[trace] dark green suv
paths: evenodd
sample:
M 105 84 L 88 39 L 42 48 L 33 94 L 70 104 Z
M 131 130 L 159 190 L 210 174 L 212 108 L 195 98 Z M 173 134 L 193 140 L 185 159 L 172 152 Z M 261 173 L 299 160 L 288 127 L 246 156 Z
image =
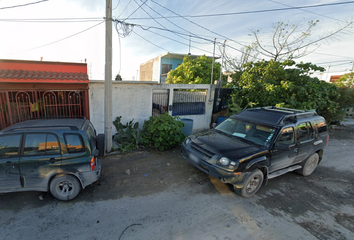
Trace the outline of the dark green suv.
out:
M 50 192 L 56 199 L 65 201 L 73 199 L 79 194 L 80 190 L 91 184 L 99 179 L 101 168 L 101 159 L 97 157 L 100 155 L 98 149 L 103 149 L 102 141 L 98 143 L 102 146 L 98 146 L 96 132 L 91 122 L 85 119 L 43 119 L 39 120 L 31 120 L 15 124 L 1 131 L 0 132 L 0 192 L 37 191 Z
M 312 111 L 272 107 L 265 107 L 245 110 L 225 120 L 214 129 L 192 135 L 186 138 L 181 147 L 183 155 L 189 162 L 204 172 L 218 179 L 222 182 L 232 184 L 235 191 L 244 197 L 249 197 L 255 194 L 261 186 L 266 184 L 268 180 L 289 172 L 294 171 L 304 176 L 310 175 L 315 169 L 323 157 L 323 151 L 329 140 L 326 120 Z

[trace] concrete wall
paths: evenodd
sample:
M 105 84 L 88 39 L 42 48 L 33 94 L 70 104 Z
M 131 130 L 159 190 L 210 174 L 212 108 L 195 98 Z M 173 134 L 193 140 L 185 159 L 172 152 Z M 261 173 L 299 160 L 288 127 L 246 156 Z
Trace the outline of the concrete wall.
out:
M 209 99 L 214 97 L 215 86 L 213 85 L 210 91 L 210 85 L 204 84 L 185 84 L 158 84 L 155 82 L 145 82 L 141 81 L 131 82 L 120 81 L 118 82 L 112 81 L 112 122 L 119 116 L 123 116 L 121 120 L 123 124 L 133 119 L 135 122 L 139 122 L 140 129 L 145 121 L 152 115 L 152 100 L 153 90 L 164 89 L 170 89 L 169 105 L 173 105 L 173 89 L 207 89 L 207 94 L 206 111 L 205 115 L 194 115 L 180 116 L 178 117 L 192 119 L 193 121 L 193 132 L 204 130 L 209 128 L 211 120 L 213 104 Z M 89 86 L 90 116 L 90 120 L 94 125 L 98 133 L 104 133 L 104 81 L 90 81 Z M 112 123 L 113 135 L 116 131 Z M 169 112 L 171 116 L 173 112 Z

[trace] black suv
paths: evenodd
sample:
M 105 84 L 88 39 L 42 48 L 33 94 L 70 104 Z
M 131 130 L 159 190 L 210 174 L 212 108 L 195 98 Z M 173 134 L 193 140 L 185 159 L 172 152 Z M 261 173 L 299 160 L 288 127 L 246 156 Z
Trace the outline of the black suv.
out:
M 101 159 L 97 157 L 100 155 L 98 149 L 96 132 L 91 122 L 85 119 L 42 119 L 40 120 L 30 120 L 15 124 L 1 131 L 0 132 L 0 192 L 37 191 L 41 191 L 45 192 L 50 191 L 55 198 L 65 201 L 73 199 L 79 194 L 80 190 L 91 184 L 99 179 L 101 168 Z M 103 149 L 103 145 L 98 148 Z
M 266 184 L 267 180 L 294 170 L 304 176 L 310 175 L 322 159 L 323 151 L 329 140 L 326 121 L 314 111 L 305 111 L 293 109 L 273 107 L 264 107 L 245 110 L 225 120 L 214 129 L 192 135 L 186 138 L 181 147 L 182 154 L 190 163 L 211 176 L 218 178 L 221 182 L 232 184 L 235 191 L 244 197 L 250 197 L 258 191 L 262 184 Z

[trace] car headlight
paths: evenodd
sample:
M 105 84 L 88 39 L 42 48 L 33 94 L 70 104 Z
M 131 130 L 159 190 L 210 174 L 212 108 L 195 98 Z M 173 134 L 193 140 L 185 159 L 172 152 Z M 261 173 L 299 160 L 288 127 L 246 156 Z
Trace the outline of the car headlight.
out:
M 188 145 L 191 141 L 191 140 L 188 136 L 185 140 L 185 145 Z
M 221 164 L 225 166 L 228 166 L 230 164 L 230 160 L 228 158 L 224 157 L 222 157 L 222 159 L 221 157 L 219 161 L 220 163 Z

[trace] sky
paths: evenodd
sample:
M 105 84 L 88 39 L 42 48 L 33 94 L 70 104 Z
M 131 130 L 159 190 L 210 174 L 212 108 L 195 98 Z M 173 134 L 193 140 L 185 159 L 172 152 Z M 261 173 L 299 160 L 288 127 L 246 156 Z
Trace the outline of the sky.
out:
M 308 21 L 320 20 L 309 38 L 317 39 L 335 31 L 354 19 L 354 1 L 304 0 L 203 0 L 112 0 L 113 31 L 112 44 L 113 53 L 112 72 L 113 79 L 119 73 L 124 80 L 139 80 L 139 65 L 167 52 L 212 56 L 214 47 L 213 41 L 216 40 L 215 56 L 221 56 L 221 45 L 226 40 L 225 53 L 229 56 L 239 58 L 243 47 L 252 43 L 255 39 L 250 33 L 257 30 L 265 47 L 271 45 L 273 26 L 278 22 L 300 25 L 298 29 L 303 29 Z M 105 0 L 0 0 L 0 59 L 35 60 L 82 63 L 87 61 L 89 80 L 104 80 L 105 58 Z M 352 69 L 354 57 L 354 24 L 333 37 L 311 46 L 308 51 L 312 53 L 295 61 L 311 62 L 326 68 L 326 73 L 347 72 Z M 115 23 L 118 23 L 116 31 Z M 257 56 L 261 59 L 266 57 Z

